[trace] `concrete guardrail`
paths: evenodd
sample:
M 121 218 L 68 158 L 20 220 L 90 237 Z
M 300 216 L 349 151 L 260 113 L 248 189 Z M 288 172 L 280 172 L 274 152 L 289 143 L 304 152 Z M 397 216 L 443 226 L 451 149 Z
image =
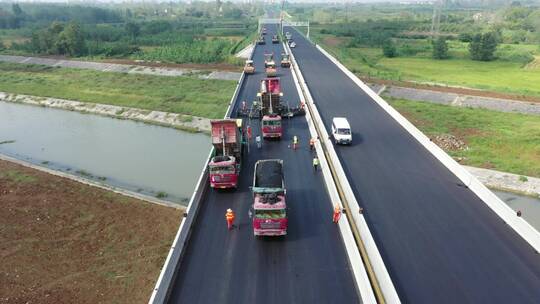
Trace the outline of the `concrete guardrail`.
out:
M 376 298 L 371 287 L 370 281 L 360 255 L 347 217 L 341 217 L 338 223 L 339 229 L 344 242 L 345 247 L 356 283 L 356 287 L 363 303 L 377 303 Z M 320 163 L 320 167 L 322 171 L 325 184 L 328 193 L 330 197 L 330 203 L 333 208 L 336 205 L 343 209 L 343 205 L 330 170 L 322 145 L 320 141 L 316 141 L 315 147 Z M 306 111 L 306 121 L 307 121 L 311 137 L 316 138 L 320 136 L 317 131 L 315 124 L 316 124 L 311 115 L 310 111 Z M 296 75 L 297 72 L 294 66 L 291 65 L 292 74 L 294 82 L 300 97 L 304 95 L 299 81 Z M 291 54 L 285 43 L 284 48 L 287 54 Z
M 212 147 L 206 162 L 205 162 L 194 192 L 191 198 L 178 231 L 168 254 L 167 258 L 156 283 L 155 287 L 149 300 L 149 304 L 160 304 L 166 302 L 170 294 L 170 288 L 174 280 L 182 258 L 188 243 L 192 228 L 195 224 L 199 209 L 207 189 L 208 181 L 208 174 L 207 165 L 213 153 Z M 237 98 L 245 78 L 245 73 L 243 72 L 238 82 L 234 93 L 231 99 L 224 118 L 230 118 Z M 255 45 L 249 57 L 251 60 L 257 45 Z
M 317 129 L 320 140 L 318 141 L 322 146 L 328 160 L 329 167 L 332 169 L 332 174 L 335 184 L 340 190 L 341 201 L 351 222 L 350 226 L 354 233 L 356 244 L 364 262 L 376 298 L 379 303 L 400 303 L 397 293 L 371 233 L 346 177 L 340 162 L 334 149 L 322 120 L 304 79 L 301 70 L 296 61 L 294 55 L 288 46 L 286 47 L 291 58 L 291 63 L 302 89 L 302 95 L 306 98 L 306 103 L 311 113 L 310 117 L 313 117 L 313 122 Z

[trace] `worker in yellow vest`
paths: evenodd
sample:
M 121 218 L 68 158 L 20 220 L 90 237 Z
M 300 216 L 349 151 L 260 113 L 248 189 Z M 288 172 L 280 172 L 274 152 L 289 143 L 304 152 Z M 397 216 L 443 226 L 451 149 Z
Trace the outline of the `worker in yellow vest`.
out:
M 318 171 L 319 161 L 319 160 L 316 155 L 313 159 L 313 167 L 315 172 Z
M 230 231 L 234 226 L 234 223 L 235 215 L 232 209 L 228 208 L 230 209 L 227 209 L 225 216 L 227 222 L 227 226 Z

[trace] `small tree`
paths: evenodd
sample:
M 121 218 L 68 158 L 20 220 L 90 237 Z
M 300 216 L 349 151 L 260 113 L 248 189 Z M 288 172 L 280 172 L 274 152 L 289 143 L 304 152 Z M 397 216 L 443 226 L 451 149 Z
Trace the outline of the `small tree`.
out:
M 498 45 L 498 41 L 496 33 L 492 32 L 483 34 L 478 34 L 474 35 L 472 40 L 469 45 L 469 51 L 472 59 L 482 61 L 490 61 L 496 58 L 494 54 L 496 49 Z
M 137 24 L 133 22 L 129 22 L 125 24 L 125 29 L 129 36 L 130 36 L 132 41 L 135 41 L 138 36 L 139 36 L 140 32 L 140 26 Z
M 448 45 L 446 40 L 445 37 L 440 36 L 437 39 L 432 41 L 433 51 L 432 55 L 434 59 L 446 59 L 449 57 L 448 52 Z
M 397 56 L 397 51 L 395 45 L 391 39 L 388 39 L 384 41 L 382 45 L 383 54 L 385 57 L 392 58 Z

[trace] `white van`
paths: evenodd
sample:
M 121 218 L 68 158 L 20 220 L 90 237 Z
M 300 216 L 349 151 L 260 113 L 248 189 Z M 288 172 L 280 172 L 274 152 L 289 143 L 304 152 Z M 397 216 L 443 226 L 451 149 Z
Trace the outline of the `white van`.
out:
M 337 144 L 351 144 L 352 142 L 352 134 L 350 126 L 346 118 L 342 117 L 335 117 L 332 121 L 332 133 L 334 141 Z

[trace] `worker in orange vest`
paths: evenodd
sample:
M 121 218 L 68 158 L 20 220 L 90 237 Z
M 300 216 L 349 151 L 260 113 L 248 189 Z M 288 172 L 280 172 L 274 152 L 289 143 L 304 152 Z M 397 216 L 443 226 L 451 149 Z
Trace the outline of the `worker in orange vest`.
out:
M 227 226 L 230 231 L 234 226 L 234 223 L 235 215 L 231 208 L 227 209 L 225 216 L 227 222 Z
M 310 138 L 310 139 L 309 143 L 310 147 L 311 152 L 314 148 L 315 142 L 316 141 L 315 138 Z
M 337 224 L 340 218 L 341 214 L 341 208 L 336 204 L 334 209 L 333 218 L 333 222 Z

